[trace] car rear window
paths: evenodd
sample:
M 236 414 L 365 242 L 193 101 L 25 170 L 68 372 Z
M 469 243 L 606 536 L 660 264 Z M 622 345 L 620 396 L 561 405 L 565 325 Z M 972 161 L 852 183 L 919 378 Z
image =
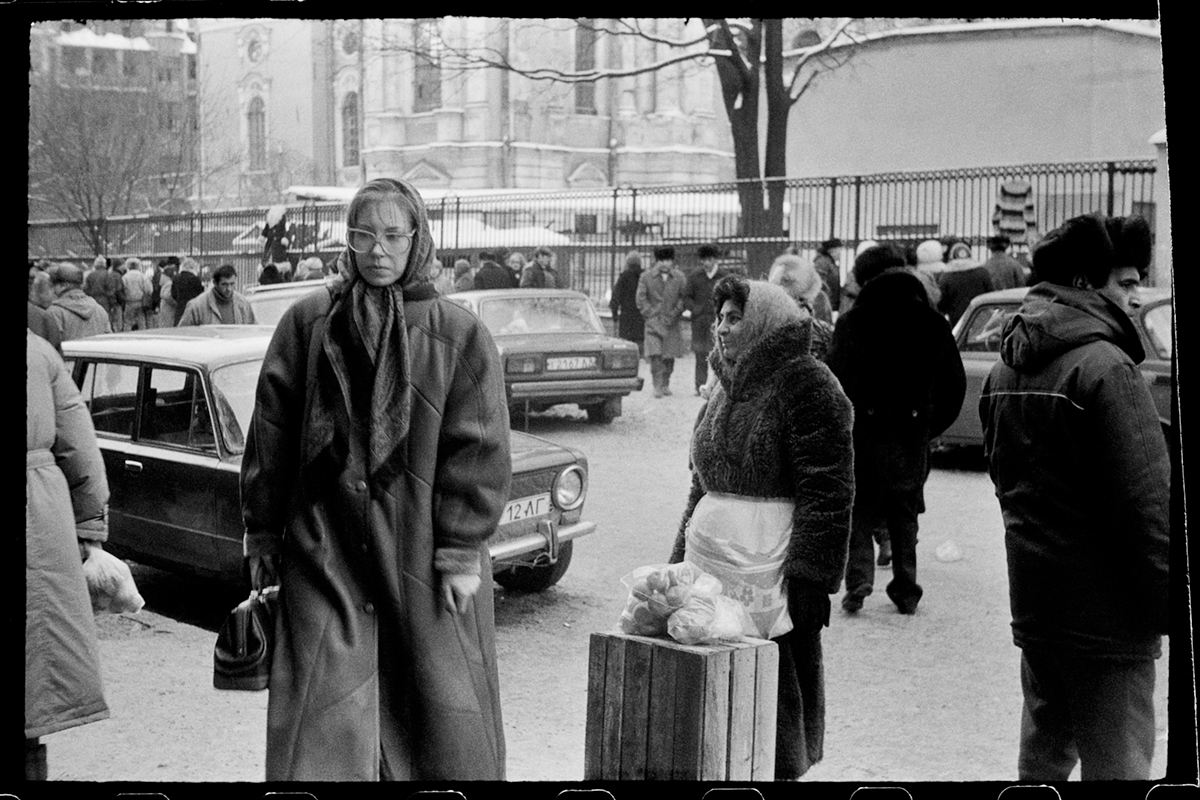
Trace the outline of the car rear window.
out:
M 963 352 L 999 352 L 1002 332 L 1005 325 L 1018 309 L 1019 305 L 991 305 L 979 307 L 967 324 L 960 348 Z
M 516 297 L 488 299 L 481 302 L 480 318 L 493 334 L 502 335 L 530 333 L 604 333 L 603 325 L 591 304 L 586 298 L 565 297 Z

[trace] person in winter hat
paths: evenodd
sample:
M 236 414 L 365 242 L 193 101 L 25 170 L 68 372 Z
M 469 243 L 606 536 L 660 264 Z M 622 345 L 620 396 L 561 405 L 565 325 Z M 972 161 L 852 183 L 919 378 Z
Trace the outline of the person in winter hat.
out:
M 828 298 L 825 294 L 823 280 L 813 264 L 797 255 L 786 254 L 776 258 L 768 274 L 768 282 L 780 286 L 803 308 L 812 316 L 812 354 L 819 360 L 824 361 L 832 335 L 833 329 Z
M 1168 632 L 1170 467 L 1167 446 L 1153 399 L 1138 366 L 1146 354 L 1130 315 L 1140 306 L 1139 287 L 1150 263 L 1150 229 L 1143 218 L 1074 217 L 1046 235 L 1033 254 L 1038 280 L 1002 331 L 1000 358 L 984 381 L 979 406 L 986 458 L 1004 521 L 1013 640 L 1021 650 L 1020 679 L 1024 698 L 1017 769 L 1019 781 L 1065 781 L 1079 763 L 1083 780 L 1148 780 L 1155 742 L 1153 703 L 1156 658 L 1161 655 L 1161 637 Z
M 682 357 L 685 353 L 682 335 L 682 314 L 685 309 L 686 276 L 675 265 L 675 251 L 673 247 L 665 246 L 654 249 L 655 266 L 640 275 L 636 293 L 636 304 L 644 320 L 644 352 L 650 362 L 653 385 L 653 398 L 671 395 L 670 380 L 676 359 Z
M 845 282 L 841 288 L 841 299 L 838 307 L 839 315 L 843 314 L 851 308 L 861 288 L 852 267 Z M 879 243 L 874 240 L 867 239 L 860 242 L 855 249 L 855 259 L 871 248 L 878 247 Z
M 75 265 L 64 263 L 51 268 L 49 272 L 52 286 L 56 296 L 47 310 L 62 330 L 62 342 L 111 332 L 110 318 L 105 309 L 82 289 L 83 277 L 82 270 Z
M 974 259 L 970 248 L 964 241 L 953 245 L 950 250 L 950 260 L 946 263 L 946 268 L 938 277 L 938 287 L 941 293 L 941 298 L 936 304 L 937 309 L 946 315 L 952 327 L 965 312 L 973 298 L 994 289 L 990 274 L 983 264 Z
M 743 583 L 738 598 L 753 597 L 758 625 L 778 646 L 779 659 L 774 763 L 776 780 L 796 780 L 824 756 L 825 708 L 821 632 L 829 623 L 830 595 L 839 589 L 845 557 L 854 484 L 851 404 L 832 373 L 810 353 L 810 315 L 779 286 L 730 274 L 713 288 L 717 340 L 710 363 L 719 379 L 694 429 L 691 447 L 694 467 L 690 492 L 669 561 L 703 563 L 720 579 L 727 568 L 737 581 L 737 568 L 761 545 L 778 556 L 764 562 L 756 574 L 770 576 L 775 564 L 785 580 L 781 589 Z M 751 537 L 742 523 L 748 508 L 752 519 L 773 520 L 776 524 L 756 526 Z M 762 610 L 782 607 L 787 613 L 763 614 Z M 729 548 L 712 547 L 717 540 L 734 544 Z

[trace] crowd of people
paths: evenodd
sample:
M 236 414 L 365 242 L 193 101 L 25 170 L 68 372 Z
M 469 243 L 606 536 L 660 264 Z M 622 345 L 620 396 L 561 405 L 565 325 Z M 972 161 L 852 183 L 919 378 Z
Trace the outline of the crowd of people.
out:
M 831 596 L 846 588 L 840 607 L 851 619 L 865 606 L 887 543 L 892 570 L 885 592 L 900 614 L 915 615 L 922 599 L 915 550 L 933 441 L 961 412 L 966 381 L 950 328 L 973 296 L 999 286 L 1034 285 L 1005 331 L 1003 349 L 980 400 L 988 463 L 1005 521 L 1013 625 L 1024 693 L 1018 771 L 1021 780 L 1064 780 L 1080 760 L 1084 778 L 1146 779 L 1154 744 L 1153 667 L 1166 631 L 1169 461 L 1152 400 L 1136 366 L 1144 356 L 1130 317 L 1150 258 L 1145 221 L 1093 216 L 1073 219 L 1045 236 L 1027 265 L 1007 255 L 1008 241 L 993 236 L 987 262 L 977 262 L 964 242 L 860 243 L 844 282 L 836 261 L 842 242 L 826 241 L 814 260 L 784 252 L 757 281 L 721 266 L 721 250 L 706 244 L 685 272 L 671 246 L 655 247 L 649 268 L 632 252 L 611 294 L 617 335 L 638 342 L 651 368 L 653 398 L 669 397 L 675 360 L 684 356 L 683 315 L 690 313 L 694 392 L 703 399 L 689 446 L 691 486 L 669 561 L 694 561 L 735 587 L 779 652 L 775 777 L 795 781 L 823 756 L 826 711 L 821 633 L 831 620 Z M 503 370 L 489 330 L 467 310 L 437 298 L 449 290 L 566 286 L 550 252 L 483 252 L 442 272 L 421 194 L 404 181 L 376 178 L 357 192 L 347 211 L 347 248 L 327 272 L 329 291 L 311 293 L 284 312 L 264 360 L 241 468 L 241 497 L 250 580 L 255 588 L 281 587 L 267 716 L 267 780 L 496 780 L 505 778 L 504 732 L 498 690 L 490 557 L 486 546 L 508 499 L 511 463 Z M 53 346 L 92 333 L 169 325 L 254 321 L 228 264 L 205 273 L 194 260 L 97 262 L 90 273 L 71 263 L 30 268 L 27 409 L 27 564 L 54 579 L 30 587 L 25 625 L 64 630 L 55 640 L 75 670 L 60 682 L 29 681 L 58 652 L 40 635 L 26 635 L 26 777 L 46 777 L 42 735 L 105 717 L 94 630 L 78 561 L 104 541 L 107 486 L 88 416 Z M 286 247 L 282 215 L 263 228 Z M 268 249 L 262 271 L 288 272 Z

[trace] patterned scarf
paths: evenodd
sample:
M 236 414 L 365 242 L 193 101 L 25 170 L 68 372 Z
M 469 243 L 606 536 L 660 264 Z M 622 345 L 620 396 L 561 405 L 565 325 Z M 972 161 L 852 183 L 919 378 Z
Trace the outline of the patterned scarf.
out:
M 411 375 L 404 301 L 435 297 L 431 274 L 435 253 L 425 206 L 416 190 L 405 182 L 381 178 L 366 185 L 362 191 L 374 188 L 400 192 L 408 199 L 414 218 L 414 235 L 405 271 L 400 280 L 387 287 L 373 287 L 359 276 L 354 252 L 346 250 L 345 260 L 350 268 L 331 281 L 332 306 L 321 344 L 340 386 L 345 413 L 357 417 L 365 428 L 369 476 L 383 482 L 399 472 L 398 460 L 409 429 L 412 400 Z M 317 386 L 310 414 L 310 431 L 318 439 L 332 439 L 336 392 Z

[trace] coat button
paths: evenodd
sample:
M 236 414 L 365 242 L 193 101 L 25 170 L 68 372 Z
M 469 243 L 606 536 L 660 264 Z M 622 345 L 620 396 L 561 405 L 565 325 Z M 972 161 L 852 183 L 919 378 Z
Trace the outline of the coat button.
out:
M 911 413 L 912 417 L 915 418 L 919 415 L 918 414 L 917 410 L 914 409 Z
M 365 491 L 367 487 L 366 481 L 360 480 L 355 482 L 354 487 L 355 491 L 360 492 L 360 493 Z
M 371 614 L 374 613 L 374 606 L 371 602 L 367 602 L 363 604 L 362 609 L 365 613 Z

